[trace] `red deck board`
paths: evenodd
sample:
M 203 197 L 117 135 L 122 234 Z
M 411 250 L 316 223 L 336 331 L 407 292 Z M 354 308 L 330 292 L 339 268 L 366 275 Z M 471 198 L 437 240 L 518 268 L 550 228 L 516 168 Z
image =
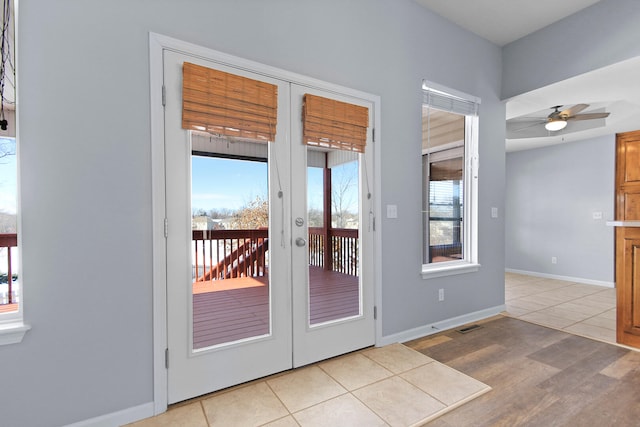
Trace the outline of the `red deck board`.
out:
M 214 345 L 267 334 L 269 333 L 268 280 L 266 276 L 255 278 L 240 278 L 194 283 L 193 307 L 194 325 L 194 348 L 198 349 Z M 310 292 L 311 323 L 315 324 L 352 316 L 359 314 L 359 284 L 358 277 L 335 272 L 312 266 L 310 270 L 311 287 Z
M 0 304 L 0 313 L 5 313 L 9 312 L 18 311 L 19 307 L 17 303 L 12 303 L 14 304 Z

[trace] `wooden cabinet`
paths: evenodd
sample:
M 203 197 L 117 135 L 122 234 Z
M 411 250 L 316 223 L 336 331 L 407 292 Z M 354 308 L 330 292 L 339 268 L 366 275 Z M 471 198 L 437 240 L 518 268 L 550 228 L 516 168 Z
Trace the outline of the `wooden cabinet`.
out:
M 623 344 L 640 348 L 640 227 L 621 226 L 616 228 L 616 277 L 617 299 L 617 342 Z M 617 134 L 616 151 L 616 221 L 640 221 L 640 131 Z

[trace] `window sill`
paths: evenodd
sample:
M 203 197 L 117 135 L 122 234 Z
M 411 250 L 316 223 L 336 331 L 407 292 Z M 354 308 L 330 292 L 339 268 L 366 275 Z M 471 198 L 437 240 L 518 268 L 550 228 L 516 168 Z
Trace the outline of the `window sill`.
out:
M 423 279 L 427 279 L 475 272 L 479 270 L 481 265 L 477 263 L 459 262 L 452 262 L 445 265 L 435 267 L 433 266 L 423 267 L 421 274 Z
M 20 343 L 27 331 L 31 329 L 31 326 L 25 324 L 21 321 L 15 321 L 17 322 L 6 323 L 4 324 L 0 323 L 0 345 L 6 345 Z

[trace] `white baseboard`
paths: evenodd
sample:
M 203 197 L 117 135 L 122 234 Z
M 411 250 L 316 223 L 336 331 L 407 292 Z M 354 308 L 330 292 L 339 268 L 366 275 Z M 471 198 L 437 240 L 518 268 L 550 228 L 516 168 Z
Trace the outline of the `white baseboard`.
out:
M 602 281 L 582 278 L 549 274 L 545 273 L 534 272 L 514 269 L 506 268 L 505 272 L 513 273 L 537 277 L 553 279 L 571 282 L 614 288 L 615 286 L 615 282 Z
M 494 307 L 470 313 L 441 321 L 390 335 L 384 336 L 380 339 L 379 346 L 387 345 L 400 342 L 404 342 L 430 335 L 454 328 L 462 325 L 481 320 L 497 315 L 506 310 L 506 305 L 500 305 Z
M 154 415 L 154 402 L 150 402 L 127 409 L 93 418 L 67 425 L 66 427 L 117 427 L 143 419 Z

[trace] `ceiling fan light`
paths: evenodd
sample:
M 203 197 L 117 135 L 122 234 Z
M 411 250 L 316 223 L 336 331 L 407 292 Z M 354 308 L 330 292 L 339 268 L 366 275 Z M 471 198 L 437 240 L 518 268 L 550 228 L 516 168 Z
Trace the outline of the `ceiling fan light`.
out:
M 545 125 L 545 128 L 550 131 L 558 131 L 566 127 L 568 123 L 564 120 L 559 119 L 557 120 L 552 120 L 548 121 Z

